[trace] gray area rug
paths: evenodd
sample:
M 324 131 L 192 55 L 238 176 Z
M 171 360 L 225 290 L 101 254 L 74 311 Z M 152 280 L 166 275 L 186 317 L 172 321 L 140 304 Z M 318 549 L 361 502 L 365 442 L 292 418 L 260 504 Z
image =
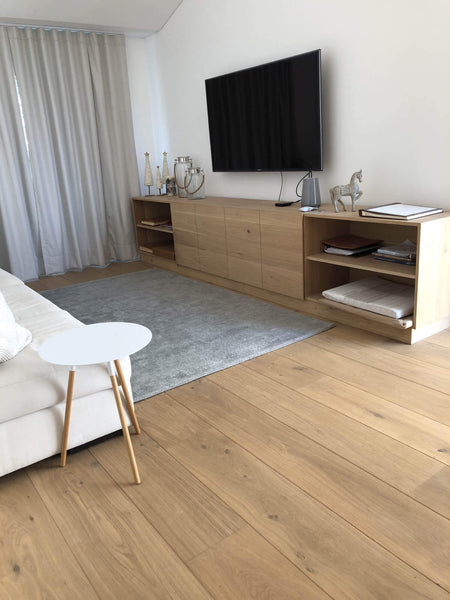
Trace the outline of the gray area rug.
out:
M 149 345 L 132 356 L 132 387 L 135 400 L 141 400 L 215 372 L 306 338 L 328 329 L 334 325 L 252 298 L 155 268 L 147 270 L 46 291 L 41 294 L 86 324 L 110 321 L 122 321 L 138 323 L 146 326 L 152 331 L 153 337 Z

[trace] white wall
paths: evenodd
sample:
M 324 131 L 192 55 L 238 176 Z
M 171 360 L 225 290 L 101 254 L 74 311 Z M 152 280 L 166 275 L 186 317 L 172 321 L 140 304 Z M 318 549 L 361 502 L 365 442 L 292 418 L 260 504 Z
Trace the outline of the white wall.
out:
M 155 67 L 154 62 L 149 58 L 155 54 L 147 52 L 147 46 L 143 39 L 133 38 L 126 38 L 126 44 L 130 91 L 136 150 L 142 193 L 147 193 L 147 188 L 143 187 L 145 152 L 149 152 L 154 157 L 155 133 L 151 116 L 154 97 L 158 92 L 158 88 L 152 84 L 153 80 L 152 73 Z M 153 170 L 156 165 L 152 164 Z
M 429 4 L 421 0 L 297 0 L 185 0 L 161 32 L 145 40 L 128 40 L 128 51 L 142 57 L 131 65 L 133 79 L 148 87 L 149 92 L 138 97 L 132 86 L 139 160 L 143 167 L 142 149 L 145 144 L 159 165 L 163 151 L 167 151 L 171 163 L 176 156 L 190 154 L 207 173 L 207 194 L 277 199 L 281 176 L 273 173 L 234 174 L 212 173 L 204 85 L 205 78 L 315 49 L 322 48 L 324 140 L 324 171 L 319 176 L 323 201 L 329 198 L 328 189 L 334 185 L 347 183 L 353 171 L 363 169 L 362 198 L 359 204 L 371 205 L 395 201 L 450 207 L 450 47 L 447 30 L 450 19 L 450 1 L 434 0 Z M 283 199 L 295 199 L 295 186 L 302 173 L 288 173 Z

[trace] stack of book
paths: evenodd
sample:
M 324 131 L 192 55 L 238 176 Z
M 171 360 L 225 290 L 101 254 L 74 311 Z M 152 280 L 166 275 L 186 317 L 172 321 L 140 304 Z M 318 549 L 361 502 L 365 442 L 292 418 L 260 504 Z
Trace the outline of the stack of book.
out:
M 416 243 L 406 240 L 399 245 L 391 245 L 380 247 L 377 251 L 372 253 L 372 256 L 377 259 L 407 265 L 416 265 Z
M 383 241 L 379 240 L 375 240 L 370 238 L 366 238 L 350 234 L 344 234 L 328 239 L 322 241 L 322 245 L 323 251 L 327 253 L 348 256 L 355 256 L 368 253 L 380 247 Z

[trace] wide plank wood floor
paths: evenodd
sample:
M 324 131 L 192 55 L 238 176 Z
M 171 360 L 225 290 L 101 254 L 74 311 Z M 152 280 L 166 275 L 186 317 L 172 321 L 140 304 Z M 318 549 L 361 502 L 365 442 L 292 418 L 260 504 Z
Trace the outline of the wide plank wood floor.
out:
M 132 437 L 143 484 L 134 486 L 124 442 L 119 436 L 70 455 L 65 469 L 60 468 L 57 456 L 0 479 L 0 598 L 17 600 L 41 598 L 160 599 L 387 600 L 450 599 L 450 329 L 411 347 L 340 325 L 326 332 L 135 404 L 143 434 Z M 150 267 L 142 263 L 130 263 L 42 279 L 29 285 L 38 291 Z

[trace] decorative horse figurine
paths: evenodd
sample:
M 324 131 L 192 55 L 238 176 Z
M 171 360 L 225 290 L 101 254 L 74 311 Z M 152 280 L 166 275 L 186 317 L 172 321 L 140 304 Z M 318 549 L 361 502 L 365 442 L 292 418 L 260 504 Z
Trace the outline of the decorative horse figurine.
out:
M 346 208 L 341 198 L 344 196 L 350 196 L 352 201 L 352 211 L 356 212 L 355 204 L 358 199 L 362 196 L 363 192 L 359 190 L 359 186 L 357 181 L 362 182 L 362 170 L 354 173 L 351 177 L 350 183 L 347 185 L 339 185 L 334 187 L 330 189 L 331 199 L 334 205 L 335 212 L 339 212 L 337 204 L 339 202 L 343 208 L 346 212 Z

